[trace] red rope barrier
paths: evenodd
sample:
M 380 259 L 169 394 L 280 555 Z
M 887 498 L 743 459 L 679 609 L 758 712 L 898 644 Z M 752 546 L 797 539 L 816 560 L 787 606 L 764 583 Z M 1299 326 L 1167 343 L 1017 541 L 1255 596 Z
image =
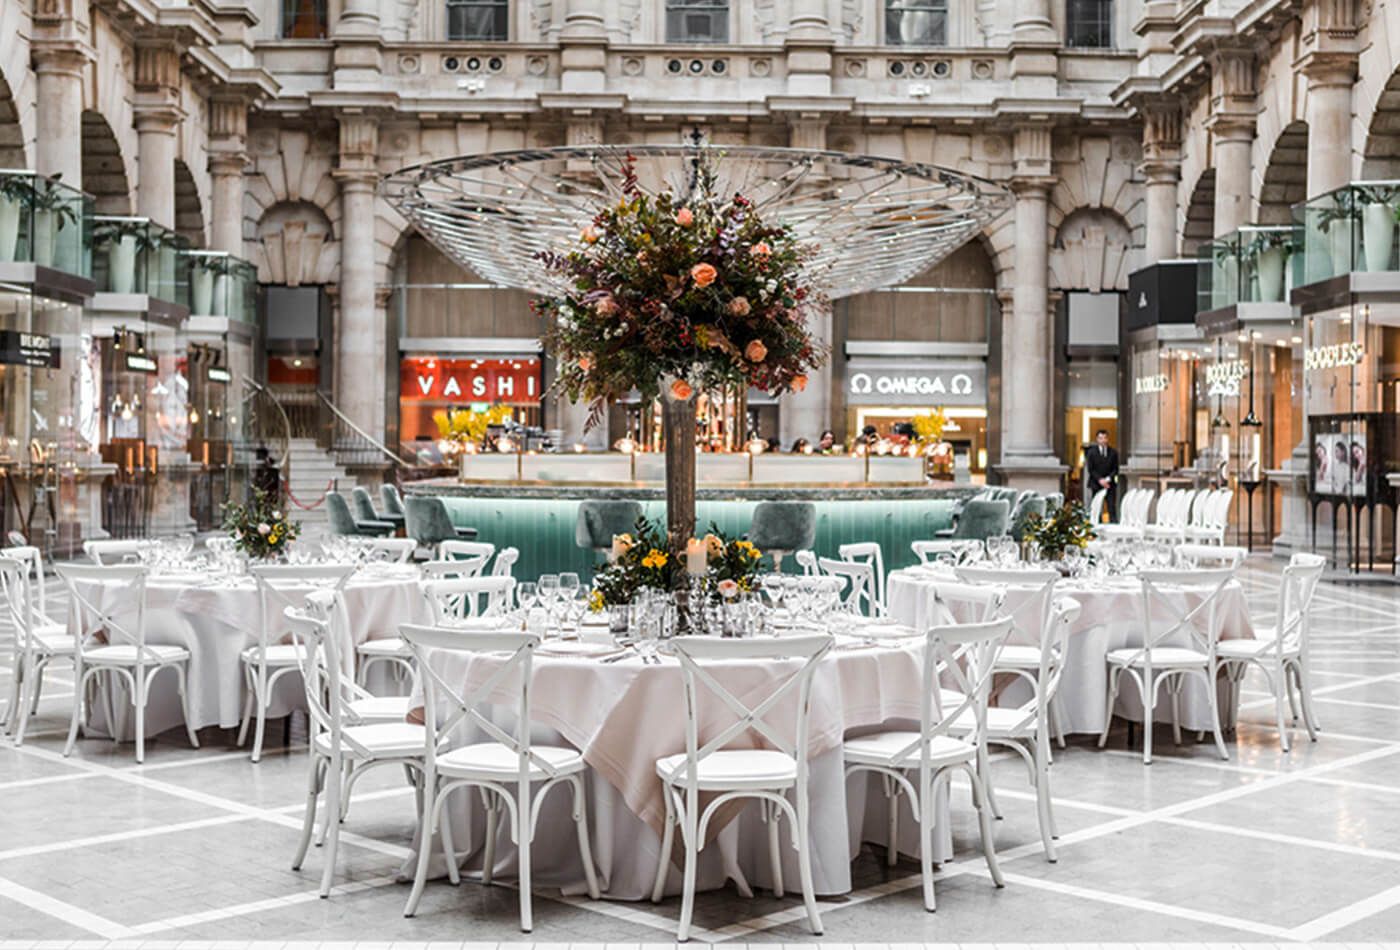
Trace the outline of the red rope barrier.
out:
M 295 497 L 288 484 L 286 491 L 287 496 L 290 501 L 299 508 L 305 511 L 310 511 L 319 507 L 324 503 L 334 484 L 334 480 L 330 480 L 322 494 L 321 498 L 310 504 L 305 504 Z

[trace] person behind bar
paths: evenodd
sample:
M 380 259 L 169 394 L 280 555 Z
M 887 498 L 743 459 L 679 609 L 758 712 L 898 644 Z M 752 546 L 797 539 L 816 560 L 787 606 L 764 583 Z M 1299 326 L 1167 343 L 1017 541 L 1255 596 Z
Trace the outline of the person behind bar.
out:
M 1117 521 L 1116 497 L 1116 480 L 1119 473 L 1119 459 L 1116 450 L 1109 445 L 1108 431 L 1100 428 L 1096 433 L 1094 445 L 1088 450 L 1085 463 L 1086 472 L 1091 488 L 1091 495 L 1102 489 L 1107 491 L 1104 508 L 1111 522 Z

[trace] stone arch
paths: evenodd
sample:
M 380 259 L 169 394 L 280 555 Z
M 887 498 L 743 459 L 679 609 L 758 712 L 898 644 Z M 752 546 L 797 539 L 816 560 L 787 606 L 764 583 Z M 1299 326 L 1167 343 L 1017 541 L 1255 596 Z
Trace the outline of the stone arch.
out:
M 1400 175 L 1400 67 L 1389 76 L 1377 97 L 1375 107 L 1370 116 L 1361 150 L 1361 167 L 1360 178 L 1364 180 L 1387 179 Z
M 175 228 L 178 234 L 188 239 L 193 247 L 200 248 L 205 247 L 205 220 L 195 179 L 184 161 L 177 159 L 175 163 Z
M 31 56 L 27 38 L 33 34 L 30 16 L 31 3 L 0 3 L 0 168 L 32 168 L 36 158 L 29 148 L 35 140 L 35 100 L 36 81 L 30 62 Z
M 1291 225 L 1291 207 L 1307 198 L 1307 167 L 1308 125 L 1302 121 L 1294 121 L 1286 126 L 1276 139 L 1261 178 L 1255 222 L 1262 225 Z
M 1132 262 L 1133 232 L 1128 222 L 1115 211 L 1101 207 L 1085 207 L 1073 210 L 1060 221 L 1049 257 L 1051 287 L 1062 290 L 1086 290 L 1094 293 L 1126 289 Z
M 338 266 L 339 244 L 334 237 L 332 222 L 317 205 L 306 201 L 279 202 L 266 210 L 257 223 L 253 254 L 261 282 L 291 286 L 334 283 Z
M 1192 191 L 1190 199 L 1186 207 L 1180 249 L 1183 257 L 1194 257 L 1198 245 L 1214 238 L 1215 234 L 1214 218 L 1215 168 L 1210 168 L 1201 173 Z
M 116 135 L 101 113 L 93 110 L 84 110 L 81 117 L 82 188 L 94 197 L 96 214 L 127 215 L 132 213 L 131 197 L 134 191 L 127 173 L 126 162 Z
M 24 134 L 20 123 L 19 112 L 10 87 L 1 73 L 0 75 L 0 167 L 15 169 L 29 167 L 26 154 Z
M 1353 154 L 1352 179 L 1381 179 L 1400 175 L 1400 46 L 1392 39 L 1400 35 L 1400 3 L 1372 3 L 1359 42 L 1361 50 L 1358 62 L 1357 78 L 1352 92 L 1353 116 L 1351 139 Z

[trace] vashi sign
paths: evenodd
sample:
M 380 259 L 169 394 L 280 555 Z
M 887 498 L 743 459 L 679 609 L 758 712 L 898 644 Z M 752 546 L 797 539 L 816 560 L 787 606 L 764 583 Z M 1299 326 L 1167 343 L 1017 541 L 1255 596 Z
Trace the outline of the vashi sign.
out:
M 514 405 L 539 405 L 541 397 L 541 364 L 539 358 L 453 358 L 413 357 L 401 360 L 400 399 L 406 401 L 482 403 L 498 403 Z

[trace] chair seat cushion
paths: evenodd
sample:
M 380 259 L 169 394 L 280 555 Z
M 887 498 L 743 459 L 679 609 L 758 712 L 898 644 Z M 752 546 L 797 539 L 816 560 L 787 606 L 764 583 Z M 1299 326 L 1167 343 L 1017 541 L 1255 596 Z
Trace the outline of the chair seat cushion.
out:
M 508 780 L 519 775 L 519 755 L 501 742 L 482 742 L 460 747 L 437 757 L 437 768 L 440 774 L 451 777 L 486 777 Z M 546 779 L 549 775 L 535 759 L 543 760 L 558 773 L 569 774 L 580 771 L 586 766 L 578 750 L 565 747 L 532 745 L 529 773 L 532 780 Z
M 917 744 L 921 734 L 915 731 L 889 731 L 846 740 L 844 744 L 844 757 L 847 763 L 906 768 L 919 766 L 920 752 Z M 935 768 L 971 761 L 976 758 L 976 746 L 948 736 L 937 736 L 929 743 L 930 761 Z M 911 749 L 907 755 L 902 754 L 907 749 Z
M 412 657 L 412 653 L 406 641 L 397 638 L 367 640 L 356 648 L 357 653 L 362 656 L 386 656 L 401 657 L 407 659 Z
M 1176 647 L 1158 647 L 1151 650 L 1152 667 L 1183 667 L 1204 666 L 1208 664 L 1209 659 L 1206 654 L 1192 649 Z M 1116 665 L 1141 667 L 1147 665 L 1145 652 L 1139 648 L 1123 648 L 1110 651 L 1107 655 L 1108 662 Z
M 347 705 L 352 717 L 362 723 L 376 722 L 385 723 L 394 723 L 406 721 L 410 708 L 409 696 L 392 696 L 390 697 L 373 697 L 351 701 Z
M 1143 527 L 1121 524 L 1102 524 L 1094 526 L 1094 533 L 1101 539 L 1134 539 L 1143 537 L 1144 531 Z
M 1144 527 L 1144 533 L 1147 537 L 1165 539 L 1182 538 L 1185 534 L 1184 528 L 1176 526 L 1148 525 Z
M 1217 655 L 1224 659 L 1269 658 L 1277 655 L 1276 632 L 1272 628 L 1256 629 L 1254 639 L 1239 639 L 1221 640 L 1217 645 Z M 1295 645 L 1291 647 L 1285 642 L 1283 653 L 1285 657 L 1297 656 L 1300 652 Z
M 1025 738 L 1035 735 L 1035 714 L 1016 707 L 989 707 L 987 711 L 987 729 L 989 738 Z M 975 727 L 975 715 L 972 710 L 967 710 L 954 722 L 953 731 L 959 734 L 971 733 Z
M 733 749 L 718 751 L 707 756 L 699 762 L 698 788 L 708 790 L 717 790 L 731 788 L 769 788 L 786 786 L 795 783 L 797 775 L 795 759 L 776 750 Z M 681 753 L 658 759 L 656 763 L 657 774 L 665 780 L 672 776 L 679 778 L 684 775 L 686 767 L 686 755 Z
M 357 758 L 358 753 L 352 741 L 368 749 L 371 757 L 421 756 L 425 747 L 425 730 L 422 725 L 399 722 L 350 726 L 343 729 L 342 754 Z M 316 750 L 324 755 L 331 752 L 330 734 L 322 731 L 315 739 Z
M 32 635 L 42 652 L 50 654 L 72 654 L 75 649 L 74 638 L 63 624 L 44 623 L 36 625 L 31 630 Z
M 117 644 L 85 649 L 82 654 L 82 662 L 87 665 L 108 665 L 137 666 L 138 652 L 134 645 L 126 644 Z M 154 662 L 170 663 L 188 660 L 191 655 L 186 648 L 170 645 L 147 644 L 145 661 L 148 665 Z M 152 654 L 156 659 L 152 660 Z
M 301 657 L 305 656 L 304 647 L 293 644 L 270 644 L 262 656 L 266 666 L 298 666 Z M 245 663 L 256 663 L 259 659 L 259 647 L 249 647 L 242 651 L 242 657 Z
M 1009 644 L 1001 648 L 996 658 L 995 667 L 1002 668 L 1024 670 L 1038 670 L 1041 662 L 1041 651 L 1039 647 L 1027 645 Z

